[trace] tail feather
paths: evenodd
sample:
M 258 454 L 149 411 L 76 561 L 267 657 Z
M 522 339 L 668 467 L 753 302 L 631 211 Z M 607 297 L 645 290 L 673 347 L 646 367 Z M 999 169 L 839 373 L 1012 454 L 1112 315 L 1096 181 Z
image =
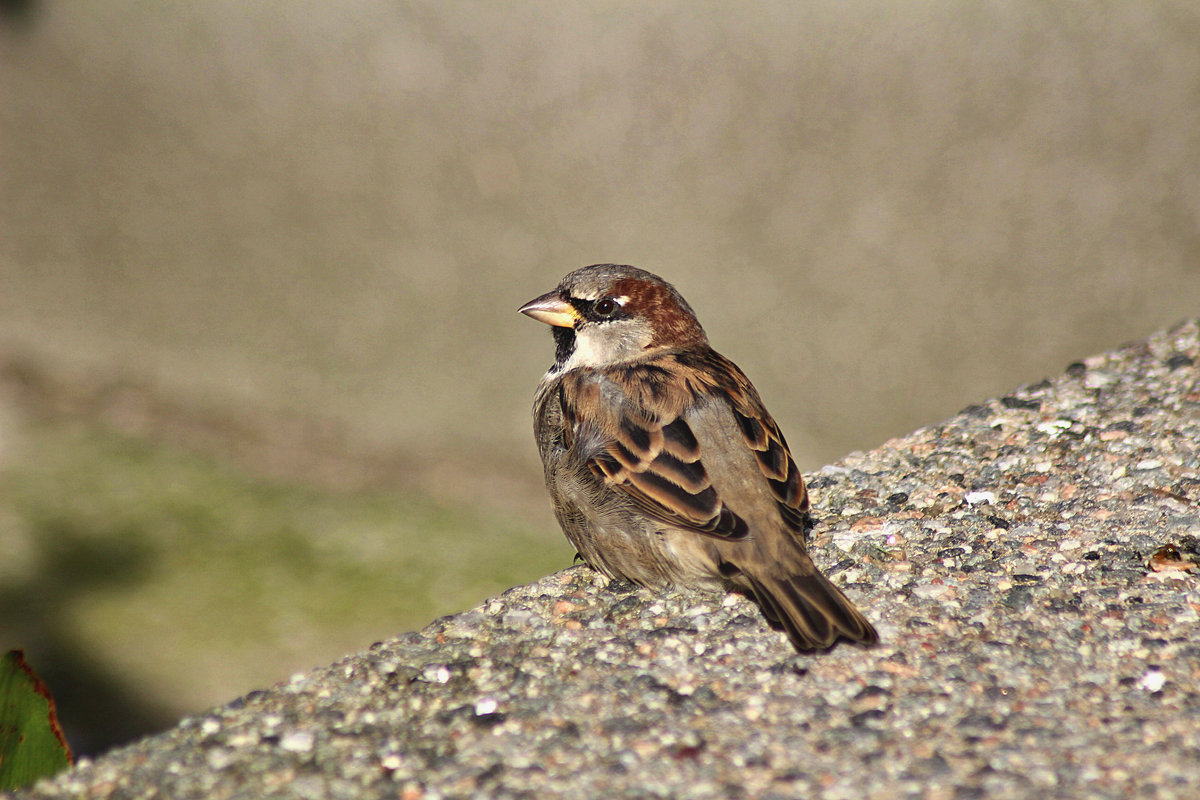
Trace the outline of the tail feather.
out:
M 743 571 L 740 576 L 748 582 L 750 590 L 766 616 L 781 625 L 795 647 L 802 651 L 830 648 L 839 637 L 868 644 L 878 642 L 878 634 L 874 628 L 850 602 L 840 590 L 819 573 L 814 571 L 809 574 L 793 575 L 778 579 L 747 574 Z

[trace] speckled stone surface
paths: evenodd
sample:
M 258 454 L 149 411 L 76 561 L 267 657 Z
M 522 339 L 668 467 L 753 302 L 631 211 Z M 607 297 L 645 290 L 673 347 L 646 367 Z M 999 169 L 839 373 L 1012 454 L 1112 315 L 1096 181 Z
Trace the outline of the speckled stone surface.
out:
M 878 626 L 884 642 L 871 649 L 844 645 L 816 656 L 798 656 L 743 597 L 678 591 L 662 595 L 603 581 L 584 567 L 572 568 L 320 670 L 247 697 L 79 767 L 18 796 L 42 798 L 383 798 L 518 797 L 857 798 L 1200 797 L 1200 329 L 1193 320 L 1134 345 L 1072 365 L 1058 378 L 1026 387 L 810 475 L 816 508 L 812 555 Z

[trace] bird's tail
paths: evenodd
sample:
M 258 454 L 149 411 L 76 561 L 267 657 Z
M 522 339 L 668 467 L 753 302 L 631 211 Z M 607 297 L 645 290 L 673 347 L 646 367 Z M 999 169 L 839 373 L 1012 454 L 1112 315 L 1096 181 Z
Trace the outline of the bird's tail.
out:
M 830 648 L 839 637 L 871 645 L 879 640 L 875 629 L 840 590 L 813 567 L 811 571 L 778 577 L 771 575 L 753 575 L 741 570 L 740 582 L 746 585 L 768 618 L 782 626 L 794 646 L 801 651 Z

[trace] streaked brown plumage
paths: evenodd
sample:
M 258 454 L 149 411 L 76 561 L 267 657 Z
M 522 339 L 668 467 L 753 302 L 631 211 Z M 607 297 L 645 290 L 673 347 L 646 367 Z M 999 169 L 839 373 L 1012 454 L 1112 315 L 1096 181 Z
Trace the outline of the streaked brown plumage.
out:
M 651 273 L 630 266 L 594 265 L 567 274 L 556 289 L 520 307 L 520 311 L 553 327 L 557 359 L 540 384 L 534 400 L 535 433 L 555 513 L 564 531 L 583 559 L 601 573 L 651 587 L 674 583 L 713 588 L 739 588 L 754 597 L 768 618 L 780 624 L 798 650 L 828 648 L 840 637 L 866 643 L 877 641 L 876 631 L 840 591 L 819 572 L 804 549 L 803 527 L 808 505 L 807 492 L 782 435 L 749 380 L 736 365 L 713 350 L 692 309 L 672 286 Z

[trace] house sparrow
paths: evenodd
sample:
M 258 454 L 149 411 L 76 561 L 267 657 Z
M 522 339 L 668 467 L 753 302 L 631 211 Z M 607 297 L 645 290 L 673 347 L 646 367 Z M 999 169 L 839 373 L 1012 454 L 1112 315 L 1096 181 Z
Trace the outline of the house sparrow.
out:
M 588 565 L 606 575 L 652 588 L 672 583 L 709 588 L 740 589 L 754 598 L 769 619 L 779 624 L 799 651 L 830 647 L 839 637 L 871 644 L 879 639 L 874 628 L 839 590 L 819 572 L 805 550 L 803 528 L 809 503 L 805 486 L 782 435 L 749 380 L 737 366 L 713 350 L 691 307 L 672 285 L 653 274 L 631 266 L 603 264 L 583 268 L 566 275 L 556 289 L 523 305 L 518 311 L 551 326 L 556 346 L 555 362 L 540 382 L 534 401 L 535 434 L 554 511 L 566 535 Z

